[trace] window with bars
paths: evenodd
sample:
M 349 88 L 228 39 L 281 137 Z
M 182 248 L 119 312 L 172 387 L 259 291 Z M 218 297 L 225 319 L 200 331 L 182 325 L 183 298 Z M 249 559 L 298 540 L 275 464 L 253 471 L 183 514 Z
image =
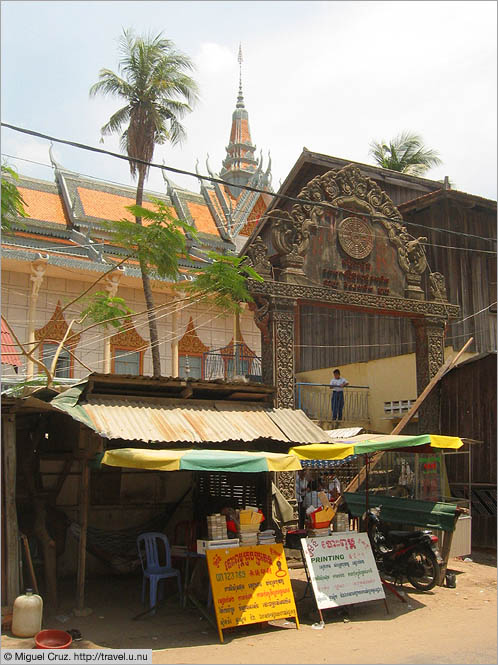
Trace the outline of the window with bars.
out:
M 68 351 L 63 348 L 60 352 L 56 363 L 55 376 L 61 378 L 71 378 L 71 357 Z M 42 349 L 42 362 L 49 370 L 59 344 L 51 343 L 44 343 Z
M 141 353 L 137 351 L 133 351 L 125 349 L 119 349 L 113 348 L 113 373 L 123 375 L 141 375 Z
M 201 355 L 179 354 L 179 376 L 182 378 L 190 378 L 201 379 L 203 376 L 203 359 Z M 189 370 L 188 375 L 186 370 L 187 368 L 187 357 L 188 359 L 188 366 Z

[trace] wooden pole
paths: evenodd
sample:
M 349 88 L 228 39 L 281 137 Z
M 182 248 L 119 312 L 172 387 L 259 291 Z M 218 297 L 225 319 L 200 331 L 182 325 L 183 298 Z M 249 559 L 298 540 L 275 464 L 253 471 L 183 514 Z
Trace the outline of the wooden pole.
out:
M 13 413 L 2 417 L 3 478 L 4 485 L 6 549 L 7 559 L 6 598 L 8 606 L 13 605 L 15 599 L 19 594 L 19 537 L 16 504 L 16 418 Z
M 391 434 L 396 435 L 400 433 L 417 412 L 421 405 L 428 395 L 445 374 L 452 369 L 460 357 L 472 342 L 473 338 L 471 337 L 464 345 L 456 355 L 450 358 L 441 366 L 414 403 L 409 411 L 400 421 L 392 431 Z
M 458 360 L 472 342 L 472 336 L 464 345 L 456 355 L 446 361 L 440 368 L 417 399 L 410 410 L 400 421 L 396 427 L 392 430 L 391 435 L 396 435 L 400 433 L 416 413 L 427 396 L 435 386 L 448 371 L 452 369 Z M 356 492 L 358 488 L 365 479 L 367 469 L 366 464 L 355 477 L 351 481 L 343 492 Z M 370 470 L 374 468 L 384 455 L 384 451 L 379 451 L 370 457 Z M 342 500 L 342 496 L 335 501 L 334 505 L 337 509 Z
M 89 609 L 84 607 L 85 593 L 86 555 L 87 530 L 88 522 L 89 486 L 89 469 L 86 454 L 81 461 L 80 494 L 80 502 L 79 506 L 80 520 L 80 531 L 78 560 L 76 606 L 74 613 L 77 616 L 85 616 L 91 613 Z

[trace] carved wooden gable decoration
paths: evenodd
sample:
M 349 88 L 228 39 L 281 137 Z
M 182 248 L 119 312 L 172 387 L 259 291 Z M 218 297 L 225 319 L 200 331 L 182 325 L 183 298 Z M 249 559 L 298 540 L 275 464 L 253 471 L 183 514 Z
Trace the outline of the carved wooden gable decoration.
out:
M 140 336 L 136 330 L 131 320 L 127 320 L 124 324 L 124 329 L 111 337 L 111 346 L 127 350 L 144 351 L 149 346 L 149 342 Z
M 53 314 L 49 321 L 41 328 L 35 330 L 35 339 L 38 341 L 42 340 L 47 343 L 56 343 L 61 342 L 66 334 L 69 327 L 64 317 L 62 310 L 61 302 L 58 301 Z M 69 349 L 73 349 L 79 344 L 80 338 L 79 334 L 76 335 L 71 331 L 69 335 L 69 339 L 65 344 Z
M 370 178 L 363 175 L 357 166 L 348 165 L 339 170 L 332 170 L 311 180 L 296 197 L 310 202 L 296 203 L 288 210 L 275 209 L 270 211 L 261 236 L 254 239 L 247 251 L 252 264 L 266 277 L 273 273 L 276 281 L 305 286 L 327 287 L 338 291 L 425 301 L 426 296 L 421 287 L 422 275 L 427 267 L 424 245 L 425 237 L 411 237 L 403 223 L 402 216 L 388 195 Z M 444 284 L 439 284 L 440 289 L 444 293 Z
M 194 326 L 192 317 L 190 317 L 185 333 L 178 343 L 178 350 L 180 354 L 191 355 L 199 355 L 209 351 L 209 347 L 204 344 L 200 339 L 197 334 Z
M 237 345 L 237 352 L 241 355 L 246 358 L 255 358 L 256 356 L 255 352 L 247 345 L 241 334 L 240 340 Z M 225 356 L 234 356 L 234 339 L 233 336 L 228 344 L 220 350 L 220 353 Z

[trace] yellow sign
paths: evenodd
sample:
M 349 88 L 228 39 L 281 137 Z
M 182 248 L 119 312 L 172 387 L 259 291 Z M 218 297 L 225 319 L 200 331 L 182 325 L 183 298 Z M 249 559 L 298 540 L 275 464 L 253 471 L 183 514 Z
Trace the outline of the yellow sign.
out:
M 207 561 L 220 639 L 223 643 L 222 629 L 241 625 L 291 617 L 295 617 L 297 629 L 299 624 L 288 568 L 282 544 L 274 544 L 248 547 L 206 550 Z

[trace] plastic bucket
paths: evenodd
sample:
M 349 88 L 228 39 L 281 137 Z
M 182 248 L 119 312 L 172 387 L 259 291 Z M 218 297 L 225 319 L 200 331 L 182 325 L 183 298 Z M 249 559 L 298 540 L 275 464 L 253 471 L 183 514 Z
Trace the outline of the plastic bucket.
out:
M 71 645 L 72 641 L 71 635 L 64 631 L 55 629 L 47 629 L 39 632 L 34 636 L 36 647 L 40 649 L 66 649 Z

